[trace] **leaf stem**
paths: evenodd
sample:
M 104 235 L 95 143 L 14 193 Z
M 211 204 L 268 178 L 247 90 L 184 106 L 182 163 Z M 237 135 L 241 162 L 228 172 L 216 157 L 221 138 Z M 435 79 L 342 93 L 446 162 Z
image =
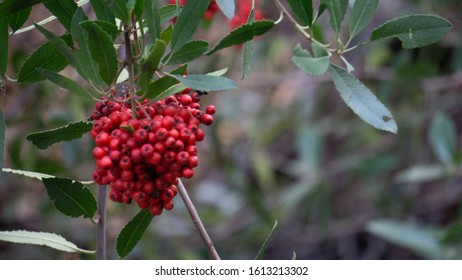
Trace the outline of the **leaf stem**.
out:
M 194 224 L 199 232 L 200 235 L 209 253 L 210 258 L 214 260 L 221 260 L 216 250 L 214 245 L 209 236 L 190 198 L 181 180 L 179 180 L 178 185 L 178 189 L 181 197 L 184 202 L 187 209 L 192 219 Z
M 98 201 L 97 199 L 98 206 L 96 219 L 96 227 L 97 225 L 96 234 L 96 258 L 100 260 L 107 260 L 106 253 L 106 202 L 107 188 L 104 184 L 98 187 Z

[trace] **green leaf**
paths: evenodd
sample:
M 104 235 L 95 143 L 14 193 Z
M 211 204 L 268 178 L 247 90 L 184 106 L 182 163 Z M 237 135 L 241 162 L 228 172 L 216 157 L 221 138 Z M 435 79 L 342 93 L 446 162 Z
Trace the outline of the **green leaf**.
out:
M 55 47 L 51 42 L 47 42 L 40 47 L 28 58 L 21 67 L 18 74 L 18 82 L 31 83 L 46 79 L 40 74 L 36 70 L 37 68 L 41 68 L 46 69 L 52 71 L 58 72 L 64 69 L 69 63 L 66 59 Z
M 8 45 L 9 40 L 8 27 L 8 22 L 6 17 L 1 17 L 0 20 L 0 73 L 0 79 L 2 79 L 6 72 L 8 61 Z
M 135 2 L 130 0 L 113 0 L 111 1 L 107 1 L 105 2 L 110 2 L 110 6 L 113 12 L 114 16 L 122 21 L 122 22 L 127 23 L 130 21 L 130 3 L 135 4 Z
M 0 18 L 4 17 L 9 15 L 20 11 L 27 8 L 32 7 L 32 6 L 42 2 L 42 0 L 5 0 L 0 3 Z
M 5 122 L 3 114 L 3 112 L 0 107 L 0 170 L 3 170 L 4 154 L 5 135 Z M 0 172 L 0 176 L 1 178 L 1 174 Z
M 148 2 L 152 2 L 150 1 L 140 0 L 136 0 L 133 10 L 133 13 L 136 19 L 141 19 L 142 16 L 146 6 L 145 4 Z M 159 2 L 157 1 L 151 1 L 154 2 Z
M 294 55 L 291 60 L 300 70 L 304 71 L 307 75 L 318 76 L 323 74 L 327 71 L 329 64 L 329 56 L 316 57 L 316 58 L 312 57 L 310 53 L 301 47 L 298 43 L 294 50 Z
M 82 122 L 71 123 L 65 126 L 58 128 L 50 130 L 39 132 L 29 134 L 26 139 L 31 142 L 40 149 L 45 149 L 51 145 L 55 143 L 65 141 L 70 141 L 82 137 L 82 135 L 90 131 L 92 127 L 92 123 L 80 121 Z
M 168 76 L 164 76 L 149 84 L 147 93 L 146 98 L 153 99 L 155 98 L 172 86 L 178 83 L 178 82 L 175 78 Z M 186 72 L 188 66 L 184 65 L 172 71 L 171 74 L 175 74 L 182 75 Z
M 66 29 L 66 30 L 70 30 L 71 28 L 71 24 L 72 18 L 77 8 L 77 4 L 72 0 L 62 0 L 58 1 L 54 0 L 44 0 L 42 1 L 45 6 L 53 15 L 57 17 L 57 18 Z
M 264 20 L 256 21 L 252 23 L 248 23 L 241 26 L 233 30 L 227 35 L 214 47 L 205 54 L 210 55 L 220 50 L 234 45 L 238 45 L 246 42 L 253 39 L 256 36 L 262 35 L 271 29 L 274 25 L 274 21 Z
M 290 6 L 292 11 L 295 15 L 300 24 L 304 26 L 311 26 L 311 25 L 313 21 L 313 5 L 312 0 L 288 0 L 289 6 Z
M 177 18 L 176 22 L 173 28 L 171 43 L 171 52 L 174 53 L 181 48 L 184 44 L 190 40 L 198 27 L 207 8 L 209 4 L 210 0 L 197 0 L 195 1 L 187 1 Z
M 82 86 L 77 82 L 74 81 L 55 72 L 40 68 L 37 68 L 37 71 L 43 76 L 50 81 L 59 86 L 82 97 L 87 98 L 92 97 L 92 93 L 87 89 Z
M 434 153 L 442 163 L 447 164 L 451 164 L 454 160 L 454 156 L 456 152 L 457 136 L 455 124 L 445 113 L 438 112 L 434 117 L 430 125 L 428 133 L 428 139 Z
M 154 44 L 149 49 L 149 53 L 147 57 L 142 65 L 142 70 L 140 80 L 141 90 L 145 91 L 148 85 L 151 80 L 153 74 L 159 66 L 160 61 L 165 51 L 166 47 L 166 43 L 161 40 L 156 40 Z
M 351 74 L 335 65 L 331 64 L 329 68 L 331 74 L 336 88 L 339 91 L 340 95 L 346 104 L 361 118 L 366 122 L 376 128 L 394 133 L 397 133 L 397 125 L 391 113 L 364 84 Z
M 97 25 L 112 38 L 116 38 L 114 37 L 122 32 L 117 26 L 117 25 L 104 21 L 100 20 L 87 20 L 89 21 L 84 21 L 80 22 L 80 25 L 83 27 L 91 27 L 92 24 L 96 24 Z
M 155 1 L 150 0 L 152 1 L 146 1 L 145 6 L 145 17 L 147 21 L 148 31 L 149 34 L 152 42 L 156 41 L 155 40 L 160 38 L 161 32 L 161 28 L 160 11 L 159 4 L 158 0 L 153 0 Z
M 73 40 L 77 42 L 79 46 L 79 50 L 75 53 L 78 60 L 79 66 L 77 69 L 80 75 L 87 80 L 91 81 L 97 88 L 102 89 L 104 84 L 99 74 L 99 67 L 93 59 L 91 55 L 88 40 L 88 31 L 82 27 L 80 23 L 84 22 L 88 19 L 84 13 L 83 9 L 79 7 L 76 12 L 72 20 L 71 32 Z
M 262 246 L 258 252 L 255 258 L 255 260 L 259 260 L 262 258 L 264 251 L 265 253 L 266 248 L 269 243 L 269 241 L 273 233 L 276 228 L 278 223 L 277 220 L 276 220 L 270 232 L 262 245 Z
M 356 36 L 360 32 L 368 25 L 375 13 L 377 9 L 378 5 L 378 0 L 356 0 L 354 3 L 350 19 L 349 26 L 349 32 L 351 37 Z
M 172 5 L 167 5 L 160 7 L 160 19 L 161 23 L 165 23 L 169 21 L 178 16 L 179 13 L 175 4 L 170 4 Z
M 188 88 L 188 87 L 182 84 L 175 84 L 164 91 L 153 97 L 152 101 L 158 101 L 166 98 L 167 97 L 183 91 L 184 90 Z
M 238 85 L 232 80 L 225 77 L 216 76 L 208 75 L 203 75 L 191 74 L 185 77 L 178 75 L 170 75 L 173 77 L 184 85 L 190 88 L 201 91 L 219 91 L 237 89 Z
M 88 32 L 88 38 L 89 48 L 94 61 L 98 64 L 100 76 L 105 83 L 109 85 L 113 82 L 117 73 L 118 65 L 117 54 L 110 36 L 97 25 L 93 23 L 94 24 L 84 26 Z
M 29 171 L 6 168 L 4 168 L 3 167 L 2 172 L 14 174 L 19 175 L 30 178 L 37 179 L 41 181 L 44 179 L 42 178 L 56 178 L 56 176 L 51 175 L 42 173 Z M 92 181 L 79 181 L 81 184 L 86 185 L 94 184 L 94 182 Z
M 27 20 L 28 19 L 32 9 L 31 7 L 28 7 L 24 9 L 8 15 L 8 23 L 13 33 L 23 26 L 24 24 Z
M 97 203 L 95 198 L 90 190 L 79 182 L 64 178 L 59 178 L 43 178 L 42 181 L 46 188 L 48 195 L 56 208 L 61 212 L 70 217 L 76 218 L 82 216 L 90 218 L 94 215 L 97 209 Z
M 390 20 L 373 30 L 370 40 L 372 41 L 380 39 L 391 38 L 397 38 L 402 42 L 403 48 L 410 49 L 428 45 L 438 41 L 447 33 L 452 29 L 452 24 L 443 18 L 432 15 L 409 15 Z
M 186 63 L 195 59 L 201 56 L 206 52 L 208 47 L 208 43 L 206 41 L 198 40 L 194 40 L 196 41 L 191 41 L 187 43 L 181 48 L 176 51 L 171 57 L 167 64 L 170 65 L 177 65 Z
M 108 2 L 104 0 L 90 0 L 90 2 L 96 15 L 99 20 L 102 20 L 115 24 L 115 18 L 111 8 L 109 6 L 106 2 Z
M 216 2 L 218 5 L 218 6 L 223 13 L 228 19 L 232 19 L 234 17 L 235 13 L 235 1 L 223 0 L 216 0 Z
M 15 243 L 36 245 L 45 246 L 58 250 L 66 252 L 75 253 L 80 253 L 93 254 L 96 252 L 81 249 L 61 236 L 54 233 L 40 232 L 36 232 L 20 230 L 13 231 L 0 231 L 0 240 Z
M 439 241 L 441 234 L 437 231 L 408 223 L 404 223 L 385 219 L 381 219 L 370 222 L 367 226 L 367 231 L 384 239 L 385 240 L 402 247 L 407 248 L 429 259 L 441 259 L 443 256 L 443 249 Z
M 347 0 L 321 0 L 321 4 L 325 5 L 329 13 L 330 18 L 329 19 L 330 24 L 336 33 L 340 33 L 341 26 L 344 19 L 345 14 L 347 10 L 349 1 Z
M 139 211 L 131 221 L 123 228 L 118 236 L 116 244 L 116 250 L 119 256 L 123 258 L 129 254 L 133 249 L 141 238 L 151 222 L 154 216 L 150 213 L 149 209 Z
M 171 24 L 161 32 L 161 36 L 160 37 L 162 41 L 163 41 L 168 45 L 170 43 L 173 29 L 173 25 Z
M 63 38 L 58 37 L 58 36 L 39 25 L 35 24 L 34 23 L 35 28 L 43 34 L 56 49 L 57 50 L 65 57 L 70 64 L 77 68 L 78 66 L 77 59 L 74 53 L 73 52 L 66 43 Z

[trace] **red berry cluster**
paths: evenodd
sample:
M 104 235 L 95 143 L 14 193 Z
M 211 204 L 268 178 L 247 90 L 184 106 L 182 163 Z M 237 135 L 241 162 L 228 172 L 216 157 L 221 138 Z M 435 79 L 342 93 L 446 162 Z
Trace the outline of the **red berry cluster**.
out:
M 236 11 L 234 17 L 231 19 L 230 24 L 230 29 L 234 29 L 246 23 L 247 23 L 249 15 L 252 9 L 252 0 L 237 0 L 236 3 Z M 259 20 L 263 19 L 263 15 L 261 11 L 256 7 L 254 10 L 255 20 Z M 255 6 L 258 6 L 257 5 L 258 1 L 255 1 Z
M 201 111 L 199 102 L 201 94 L 188 89 L 183 92 L 156 102 L 145 101 L 134 109 L 129 104 L 111 100 L 96 103 L 95 110 L 91 116 L 93 123 L 91 134 L 97 144 L 92 153 L 96 163 L 96 168 L 93 174 L 93 180 L 100 185 L 110 185 L 111 189 L 109 196 L 111 200 L 128 204 L 134 200 L 142 210 L 149 208 L 152 215 L 160 215 L 163 209 L 169 210 L 173 208 L 173 198 L 177 193 L 178 177 L 191 178 L 194 174 L 193 168 L 197 166 L 199 161 L 197 153 L 196 143 L 204 139 L 204 132 L 198 125 L 211 125 L 214 121 L 213 116 L 215 109 L 213 105 L 206 106 L 205 112 Z
M 209 5 L 206 11 L 203 16 L 203 19 L 208 21 L 213 19 L 213 18 L 215 14 L 219 9 L 218 4 L 214 1 L 216 0 L 212 0 Z M 186 0 L 180 0 L 180 5 L 184 5 L 186 4 Z M 169 0 L 169 4 L 176 4 L 176 0 Z

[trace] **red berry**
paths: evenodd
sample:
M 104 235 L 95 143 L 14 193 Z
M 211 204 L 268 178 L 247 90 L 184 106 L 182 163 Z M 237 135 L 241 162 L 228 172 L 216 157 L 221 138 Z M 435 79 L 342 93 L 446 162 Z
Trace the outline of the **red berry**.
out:
M 216 111 L 215 106 L 211 105 L 208 105 L 206 108 L 205 112 L 207 112 L 205 113 L 211 115 L 215 114 Z
M 95 159 L 99 159 L 103 158 L 106 154 L 106 152 L 103 148 L 96 146 L 93 150 L 93 155 Z

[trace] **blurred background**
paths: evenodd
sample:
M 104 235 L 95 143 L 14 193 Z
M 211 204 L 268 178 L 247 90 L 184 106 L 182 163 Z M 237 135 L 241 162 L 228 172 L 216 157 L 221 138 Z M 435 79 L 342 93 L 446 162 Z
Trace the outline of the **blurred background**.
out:
M 277 220 L 278 224 L 272 235 L 262 259 L 333 259 L 462 259 L 462 180 L 461 175 L 462 91 L 462 2 L 453 0 L 381 1 L 371 26 L 358 37 L 358 42 L 367 39 L 372 29 L 389 19 L 411 13 L 431 13 L 447 19 L 455 26 L 441 42 L 416 50 L 402 50 L 399 41 L 392 40 L 376 42 L 351 52 L 347 57 L 355 68 L 354 74 L 369 87 L 394 115 L 400 131 L 395 135 L 374 129 L 360 119 L 343 103 L 328 75 L 310 77 L 298 70 L 290 60 L 296 43 L 307 44 L 286 20 L 255 41 L 252 75 L 241 81 L 241 48 L 231 48 L 197 60 L 189 65 L 189 73 L 205 73 L 229 66 L 227 76 L 239 82 L 240 88 L 231 92 L 211 93 L 202 99 L 203 104 L 214 104 L 217 109 L 214 125 L 206 129 L 206 139 L 198 145 L 200 161 L 195 177 L 184 182 L 222 259 L 253 259 Z M 50 83 L 22 84 L 7 82 L 3 104 L 6 126 L 5 167 L 46 173 L 89 181 L 94 165 L 92 154 L 93 143 L 89 135 L 72 142 L 56 144 L 46 150 L 39 150 L 25 139 L 28 133 L 59 127 L 69 122 L 85 120 L 94 108 L 92 102 L 74 96 Z M 3 173 L 0 183 L 0 230 L 22 229 L 57 233 L 85 249 L 95 249 L 95 227 L 89 220 L 69 218 L 54 209 L 40 181 Z M 176 196 L 174 209 L 154 219 L 138 245 L 127 259 L 208 259 L 207 252 L 179 196 Z M 45 259 L 94 258 L 56 252 L 48 248 L 0 242 L 0 259 Z M 24 60 L 45 40 L 39 32 L 31 31 L 11 37 L 9 76 L 15 77 Z M 136 205 L 120 205 L 108 201 L 108 257 L 116 260 L 115 242 L 120 229 L 139 211 Z M 219 12 L 211 23 L 204 24 L 197 36 L 214 44 L 228 29 L 227 19 Z M 261 0 L 258 5 L 266 18 L 277 20 L 279 13 L 271 0 Z M 42 5 L 36 5 L 26 26 L 51 15 Z M 62 35 L 60 23 L 49 23 L 46 27 Z M 80 80 L 72 68 L 65 68 L 63 75 Z M 319 31 L 328 20 L 327 13 L 320 20 Z M 91 188 L 96 195 L 96 185 Z

